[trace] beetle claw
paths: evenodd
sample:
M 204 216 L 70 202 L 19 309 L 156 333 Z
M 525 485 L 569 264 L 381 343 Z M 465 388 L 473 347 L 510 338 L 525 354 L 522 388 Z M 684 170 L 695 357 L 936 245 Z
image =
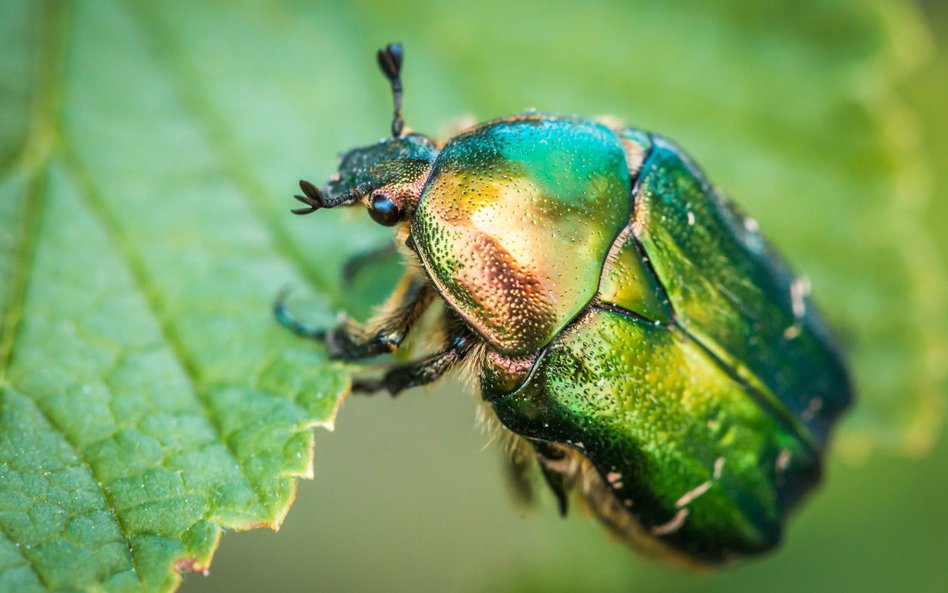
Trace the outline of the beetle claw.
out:
M 287 300 L 291 290 L 291 286 L 285 286 L 278 294 L 273 304 L 272 311 L 278 323 L 292 332 L 296 335 L 319 341 L 325 340 L 327 336 L 327 331 L 319 327 L 314 328 L 299 320 L 290 312 L 287 306 Z

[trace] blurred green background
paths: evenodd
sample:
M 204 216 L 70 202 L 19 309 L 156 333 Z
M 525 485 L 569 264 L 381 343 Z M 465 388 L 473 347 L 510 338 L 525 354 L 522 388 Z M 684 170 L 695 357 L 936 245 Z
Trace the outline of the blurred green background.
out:
M 331 308 L 365 314 L 397 274 L 397 266 L 372 269 L 345 295 L 338 290 L 338 268 L 348 254 L 385 242 L 388 233 L 359 212 L 330 212 L 298 219 L 287 214 L 299 177 L 320 181 L 332 173 L 337 153 L 386 135 L 391 108 L 386 83 L 375 69 L 373 51 L 395 39 L 404 43 L 407 125 L 435 135 L 459 115 L 484 119 L 529 109 L 588 115 L 607 113 L 676 139 L 813 281 L 816 298 L 836 325 L 852 357 L 862 402 L 844 424 L 822 487 L 790 521 L 785 544 L 773 555 L 709 574 L 683 573 L 634 554 L 579 512 L 562 521 L 546 493 L 535 510 L 517 507 L 506 483 L 500 450 L 474 423 L 476 401 L 456 378 L 393 400 L 383 397 L 346 399 L 333 432 L 317 431 L 315 480 L 303 482 L 282 530 L 225 534 L 209 575 L 187 574 L 181 591 L 555 591 L 946 591 L 948 581 L 948 442 L 937 438 L 945 399 L 945 256 L 948 250 L 948 8 L 943 1 L 671 2 L 405 2 L 77 2 L 63 39 L 41 41 L 65 46 L 64 123 L 78 158 L 138 173 L 141 186 L 195 188 L 188 199 L 214 200 L 205 169 L 262 199 L 283 241 L 296 247 L 310 291 L 298 304 L 327 319 Z M 136 148 L 146 122 L 181 142 L 175 156 L 157 163 Z M 155 190 L 154 200 L 180 200 L 183 218 L 195 203 Z M 273 278 L 274 294 L 286 279 Z M 96 182 L 107 193 L 108 177 Z

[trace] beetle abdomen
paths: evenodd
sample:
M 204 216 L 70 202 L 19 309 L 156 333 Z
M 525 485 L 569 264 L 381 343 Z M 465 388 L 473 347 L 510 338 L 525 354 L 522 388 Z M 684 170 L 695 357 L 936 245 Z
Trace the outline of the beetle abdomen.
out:
M 452 140 L 441 151 L 411 224 L 420 257 L 443 297 L 496 349 L 510 356 L 538 351 L 586 306 L 596 293 L 604 261 L 615 238 L 627 224 L 631 213 L 631 183 L 622 144 L 611 130 L 593 121 L 558 116 L 528 115 L 487 123 Z
M 760 406 L 758 394 L 727 372 L 712 356 L 675 326 L 659 325 L 622 312 L 593 308 L 558 336 L 539 359 L 529 380 L 516 392 L 490 401 L 502 424 L 520 435 L 573 448 L 590 460 L 623 507 L 636 518 L 646 533 L 695 559 L 714 562 L 771 548 L 779 539 L 783 513 L 794 493 L 807 489 L 819 476 L 819 453 L 779 416 Z

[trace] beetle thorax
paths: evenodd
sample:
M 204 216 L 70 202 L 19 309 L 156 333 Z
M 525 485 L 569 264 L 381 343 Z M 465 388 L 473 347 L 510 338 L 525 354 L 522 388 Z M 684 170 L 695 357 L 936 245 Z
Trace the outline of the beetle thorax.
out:
M 534 352 L 542 347 L 592 299 L 597 289 L 602 266 L 611 244 L 627 222 L 630 210 L 629 176 L 622 145 L 608 129 L 594 122 L 536 116 L 494 122 L 458 137 L 445 146 L 424 189 L 418 209 L 412 220 L 412 232 L 422 261 L 442 295 L 495 349 L 513 355 Z

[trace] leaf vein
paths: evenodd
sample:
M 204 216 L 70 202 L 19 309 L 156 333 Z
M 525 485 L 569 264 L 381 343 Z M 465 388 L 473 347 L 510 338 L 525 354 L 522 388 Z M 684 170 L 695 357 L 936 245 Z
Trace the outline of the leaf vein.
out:
M 45 589 L 49 589 L 48 583 L 29 557 L 24 554 L 20 546 L 14 546 L 19 557 L 23 559 L 24 563 L 36 577 L 39 582 Z M 9 532 L 6 526 L 0 521 L 0 534 L 9 541 L 16 543 L 16 539 Z
M 201 77 L 197 75 L 172 40 L 172 31 L 138 2 L 132 2 L 138 19 L 147 33 L 155 53 L 165 60 L 170 78 L 176 79 L 178 92 L 186 109 L 190 111 L 210 146 L 214 148 L 220 156 L 219 163 L 258 219 L 265 223 L 272 236 L 276 247 L 311 285 L 324 292 L 330 289 L 325 279 L 316 273 L 312 267 L 300 264 L 306 261 L 305 254 L 292 239 L 283 225 L 278 223 L 277 215 L 259 198 L 268 194 L 267 188 L 251 173 L 252 168 L 232 137 L 227 131 L 230 127 L 210 101 L 204 97 Z
M 155 319 L 165 343 L 185 373 L 197 404 L 217 439 L 224 444 L 241 477 L 253 491 L 262 510 L 266 511 L 266 498 L 260 486 L 249 477 L 242 459 L 223 431 L 209 402 L 206 387 L 202 388 L 199 371 L 193 365 L 185 347 L 169 320 L 145 265 L 135 253 L 119 222 L 109 210 L 96 187 L 91 174 L 85 169 L 68 138 L 64 138 L 62 143 L 65 166 L 79 188 L 79 193 L 106 230 L 115 248 L 115 252 L 120 255 L 134 283 L 142 296 L 151 315 Z
M 44 407 L 42 398 L 34 397 L 17 390 L 23 397 L 31 402 L 35 410 L 50 427 L 61 436 L 63 440 L 75 456 L 76 460 L 89 471 L 98 488 L 101 497 L 105 504 L 105 510 L 114 509 L 115 505 L 108 490 L 101 482 L 93 465 L 86 455 L 84 449 L 78 445 L 65 429 Z M 142 579 L 138 572 L 135 557 L 133 553 L 130 535 L 118 516 L 114 513 L 109 513 L 112 517 L 127 546 L 128 556 L 132 571 L 141 583 Z

